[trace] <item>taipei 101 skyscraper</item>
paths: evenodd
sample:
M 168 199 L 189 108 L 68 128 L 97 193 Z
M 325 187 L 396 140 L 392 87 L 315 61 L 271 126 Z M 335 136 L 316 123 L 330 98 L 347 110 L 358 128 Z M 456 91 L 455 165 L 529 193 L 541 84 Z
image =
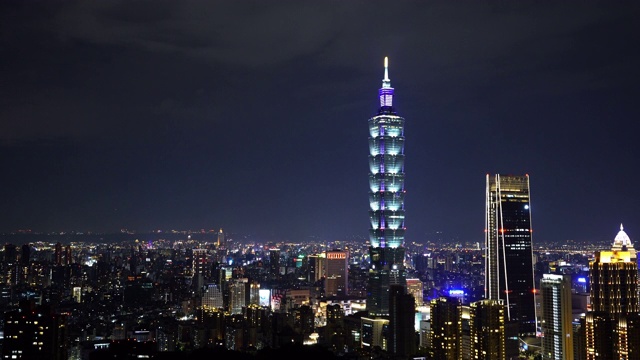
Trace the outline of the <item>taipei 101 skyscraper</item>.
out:
M 404 199 L 405 195 L 404 176 L 404 127 L 405 119 L 397 115 L 393 102 L 394 90 L 391 85 L 388 73 L 388 58 L 384 60 L 384 77 L 379 93 L 380 106 L 376 115 L 368 120 L 369 130 L 369 209 L 370 228 L 369 232 L 371 265 L 369 271 L 366 306 L 370 316 L 378 317 L 389 316 L 389 285 L 401 285 L 406 287 L 406 274 L 404 264 L 405 251 L 404 247 L 405 221 Z

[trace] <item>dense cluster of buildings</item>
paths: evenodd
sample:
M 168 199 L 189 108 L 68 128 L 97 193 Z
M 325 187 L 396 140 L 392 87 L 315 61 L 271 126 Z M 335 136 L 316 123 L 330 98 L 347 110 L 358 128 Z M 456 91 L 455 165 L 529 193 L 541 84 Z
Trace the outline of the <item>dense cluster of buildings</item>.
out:
M 0 291 L 0 301 L 4 314 L 2 348 L 3 358 L 36 358 L 34 354 L 47 354 L 46 358 L 75 359 L 88 358 L 88 354 L 130 347 L 144 357 L 163 352 L 187 352 L 202 348 L 221 346 L 233 350 L 248 352 L 290 344 L 319 344 L 342 356 L 422 356 L 428 358 L 500 359 L 538 353 L 548 358 L 595 359 L 607 352 L 618 359 L 618 352 L 637 355 L 637 270 L 635 249 L 622 229 L 609 249 L 596 252 L 539 247 L 532 252 L 536 271 L 532 273 L 536 333 L 521 332 L 520 318 L 510 318 L 506 299 L 486 297 L 485 247 L 453 245 L 439 248 L 412 243 L 404 244 L 404 284 L 388 283 L 386 313 L 378 315 L 368 311 L 370 274 L 376 265 L 370 258 L 371 248 L 367 242 L 345 242 L 326 244 L 260 244 L 226 240 L 207 242 L 193 239 L 111 244 L 75 243 L 69 245 L 36 243 L 20 247 L 4 245 Z
M 18 246 L 8 243 L 3 248 L 0 278 L 0 305 L 3 310 L 2 359 L 63 359 L 118 358 L 152 358 L 162 353 L 189 352 L 205 348 L 222 348 L 252 354 L 263 349 L 276 349 L 289 344 L 322 345 L 338 356 L 358 358 L 511 359 L 536 356 L 543 359 L 640 359 L 640 314 L 637 254 L 622 226 L 610 249 L 596 251 L 566 244 L 549 249 L 533 247 L 529 175 L 495 175 L 486 176 L 485 243 L 433 247 L 405 241 L 404 118 L 396 114 L 386 58 L 385 71 L 379 98 L 379 112 L 369 120 L 369 240 L 322 243 L 259 243 L 235 240 L 220 228 L 212 242 L 199 239 L 197 232 L 175 242 L 161 239 L 119 243 L 61 243 L 37 242 Z

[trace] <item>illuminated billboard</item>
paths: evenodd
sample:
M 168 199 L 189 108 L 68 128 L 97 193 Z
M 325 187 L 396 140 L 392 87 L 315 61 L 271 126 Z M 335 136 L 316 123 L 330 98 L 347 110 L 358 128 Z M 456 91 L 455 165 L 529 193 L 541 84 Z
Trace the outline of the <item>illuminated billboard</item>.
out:
M 259 292 L 259 305 L 262 306 L 270 307 L 271 305 L 271 290 L 267 289 L 260 289 Z

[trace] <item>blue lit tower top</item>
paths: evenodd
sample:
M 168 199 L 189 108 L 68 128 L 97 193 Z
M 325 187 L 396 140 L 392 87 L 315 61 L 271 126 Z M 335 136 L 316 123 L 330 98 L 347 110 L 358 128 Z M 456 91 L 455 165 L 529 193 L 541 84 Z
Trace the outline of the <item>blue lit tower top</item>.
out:
M 369 119 L 369 193 L 370 243 L 373 248 L 396 248 L 404 245 L 405 222 L 404 197 L 405 193 L 404 184 L 404 125 L 405 119 L 397 115 L 393 103 L 393 90 L 388 75 L 388 58 L 385 58 L 385 68 L 382 86 L 379 90 L 380 107 L 376 115 Z

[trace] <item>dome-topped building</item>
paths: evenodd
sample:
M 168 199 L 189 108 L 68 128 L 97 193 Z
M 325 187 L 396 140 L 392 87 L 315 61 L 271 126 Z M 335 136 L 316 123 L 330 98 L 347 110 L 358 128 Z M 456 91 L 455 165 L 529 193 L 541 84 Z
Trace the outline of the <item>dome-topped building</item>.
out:
M 616 236 L 613 243 L 612 248 L 613 251 L 629 251 L 631 259 L 636 260 L 637 258 L 636 252 L 632 243 L 629 237 L 625 231 L 622 224 L 620 226 L 620 230 Z
M 596 251 L 595 258 L 589 264 L 590 302 L 590 309 L 585 318 L 585 330 L 584 334 L 587 354 L 600 354 L 598 358 L 619 359 L 630 359 L 636 352 L 637 337 L 635 333 L 635 322 L 634 317 L 640 310 L 638 286 L 638 265 L 636 257 L 636 252 L 628 236 L 620 225 L 620 230 L 615 239 L 611 250 Z

